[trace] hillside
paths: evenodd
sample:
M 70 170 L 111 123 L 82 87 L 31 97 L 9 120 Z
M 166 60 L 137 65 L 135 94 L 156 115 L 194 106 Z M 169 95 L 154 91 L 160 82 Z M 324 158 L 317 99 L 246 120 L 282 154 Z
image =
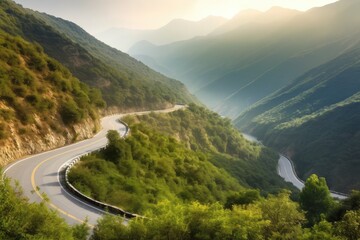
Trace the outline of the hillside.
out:
M 102 33 L 96 35 L 96 37 L 107 44 L 125 52 L 127 51 L 135 44 L 142 41 L 147 41 L 153 44 L 158 45 L 168 44 L 174 42 L 186 40 L 200 36 L 205 36 L 223 24 L 227 20 L 221 17 L 210 16 L 199 21 L 192 21 L 181 19 L 175 19 L 170 22 L 161 28 L 148 30 L 127 29 L 121 28 L 116 28 L 110 29 Z
M 10 1 L 6 0 L 0 2 L 1 10 L 0 20 L 3 24 L 3 30 L 12 35 L 19 35 L 30 41 L 39 43 L 48 55 L 56 59 L 70 69 L 73 74 L 82 81 L 94 87 L 100 88 L 109 107 L 115 107 L 119 110 L 151 108 L 161 108 L 177 102 L 188 102 L 193 99 L 188 93 L 184 85 L 174 80 L 169 79 L 160 74 L 155 72 L 136 60 L 121 52 L 111 48 L 97 40 L 73 23 L 44 14 L 37 13 L 27 9 L 24 9 Z
M 290 156 L 295 162 L 300 177 L 304 179 L 313 173 L 325 176 L 330 187 L 339 191 L 347 191 L 360 188 L 360 178 L 358 174 L 360 170 L 359 154 L 360 154 L 359 138 L 360 130 L 359 126 L 360 118 L 360 45 L 347 53 L 323 65 L 308 72 L 275 94 L 260 102 L 244 113 L 235 121 L 238 127 L 260 138 L 265 144 L 276 148 Z
M 99 91 L 89 87 L 71 75 L 69 70 L 53 59 L 47 56 L 39 44 L 32 44 L 19 37 L 13 37 L 0 31 L 0 132 L 0 165 L 4 165 L 16 157 L 41 151 L 91 136 L 97 129 L 99 117 L 98 110 L 106 106 Z
M 360 8 L 360 2 L 355 0 L 343 0 L 323 7 L 312 9 L 306 12 L 294 14 L 293 10 L 273 8 L 264 13 L 251 13 L 249 18 L 244 24 L 234 25 L 234 29 L 220 34 L 211 34 L 205 37 L 162 46 L 144 45 L 138 45 L 130 50 L 130 54 L 134 56 L 140 56 L 145 61 L 144 55 L 160 66 L 159 71 L 166 69 L 166 73 L 184 82 L 194 94 L 211 108 L 223 115 L 234 118 L 254 103 L 282 88 L 295 79 L 311 69 L 339 56 L 357 43 L 360 35 L 360 30 L 353 27 L 360 24 L 360 18 L 357 13 Z M 274 14 L 280 17 L 274 21 L 261 21 L 256 19 L 273 19 Z M 231 21 L 237 22 L 236 18 Z
M 80 164 L 73 168 L 69 175 L 69 179 L 75 187 L 94 198 L 121 207 L 130 211 L 142 213 L 164 199 L 173 202 L 185 202 L 198 201 L 202 203 L 209 203 L 218 201 L 225 205 L 228 198 L 238 192 L 250 188 L 260 189 L 263 194 L 277 192 L 282 188 L 290 188 L 277 174 L 277 164 L 278 156 L 275 152 L 245 140 L 239 132 L 233 128 L 229 120 L 223 119 L 218 115 L 195 105 L 190 105 L 187 110 L 181 110 L 167 114 L 154 114 L 132 117 L 124 119 L 130 125 L 131 135 L 125 139 L 120 139 L 114 132 L 108 134 L 110 144 L 104 150 L 83 158 Z

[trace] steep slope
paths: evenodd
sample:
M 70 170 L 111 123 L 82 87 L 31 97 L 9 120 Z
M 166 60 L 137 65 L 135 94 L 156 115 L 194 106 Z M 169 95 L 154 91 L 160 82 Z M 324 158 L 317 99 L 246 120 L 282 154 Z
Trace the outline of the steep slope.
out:
M 152 58 L 160 66 L 171 71 L 171 75 L 182 81 L 202 100 L 209 106 L 224 115 L 235 117 L 251 105 L 284 86 L 307 71 L 328 61 L 338 56 L 357 43 L 360 35 L 360 30 L 353 27 L 360 24 L 360 17 L 357 13 L 360 8 L 360 1 L 344 0 L 319 8 L 313 9 L 307 12 L 290 17 L 291 14 L 280 14 L 284 17 L 274 22 L 250 22 L 242 25 L 230 32 L 158 47 L 154 46 L 148 46 L 134 48 L 129 52 L 133 55 L 146 55 Z M 274 8 L 263 14 L 262 18 L 275 15 L 278 9 Z M 280 12 L 286 12 L 283 8 Z
M 19 37 L 13 37 L 0 30 L 0 146 L 0 167 L 17 157 L 53 148 L 72 141 L 90 137 L 97 130 L 98 122 L 98 108 L 106 106 L 99 91 L 89 87 L 71 75 L 69 70 L 56 61 L 45 54 L 40 46 L 29 43 Z
M 145 108 L 158 108 L 178 102 L 188 102 L 191 98 L 184 86 L 180 83 L 174 80 L 169 79 L 160 74 L 155 72 L 136 60 L 123 53 L 111 48 L 92 37 L 79 27 L 72 23 L 43 14 L 37 13 L 30 10 L 24 9 L 10 1 L 1 1 L 2 19 L 7 24 L 3 29 L 9 33 L 15 35 L 20 35 L 29 40 L 37 42 L 44 48 L 45 52 L 59 61 L 69 68 L 74 75 L 84 82 L 96 87 L 100 88 L 109 106 L 113 106 L 123 110 L 134 108 L 140 109 Z
M 275 94 L 260 102 L 240 116 L 236 121 L 238 127 L 260 138 L 265 144 L 275 147 L 293 158 L 300 176 L 304 179 L 314 172 L 326 177 L 330 187 L 340 191 L 347 191 L 360 188 L 360 177 L 358 173 L 360 169 L 359 155 L 360 151 L 360 101 L 360 45 L 347 53 L 307 73 Z
M 124 51 L 128 51 L 130 47 L 131 47 L 138 42 L 143 41 L 147 41 L 153 43 L 151 44 L 160 45 L 167 44 L 178 41 L 187 40 L 197 36 L 204 36 L 208 34 L 226 22 L 225 18 L 213 16 L 210 16 L 199 21 L 192 21 L 181 19 L 175 19 L 170 22 L 164 26 L 160 28 L 152 30 L 119 29 L 111 29 L 105 32 L 96 35 L 97 38 L 110 45 L 120 50 Z

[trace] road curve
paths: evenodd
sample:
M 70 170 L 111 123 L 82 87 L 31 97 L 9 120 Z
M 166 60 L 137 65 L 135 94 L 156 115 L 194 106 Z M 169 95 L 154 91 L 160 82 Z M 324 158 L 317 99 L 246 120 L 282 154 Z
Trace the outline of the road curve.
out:
M 44 194 L 49 199 L 48 203 L 50 207 L 58 211 L 63 218 L 70 224 L 76 224 L 81 223 L 87 218 L 90 226 L 95 225 L 98 218 L 102 216 L 105 212 L 100 209 L 87 204 L 72 195 L 62 187 L 59 181 L 59 171 L 64 164 L 70 160 L 80 155 L 94 151 L 103 147 L 107 144 L 107 140 L 106 135 L 109 130 L 115 130 L 119 131 L 120 135 L 124 136 L 127 128 L 122 124 L 116 120 L 126 115 L 141 115 L 150 113 L 151 111 L 144 111 L 125 114 L 118 114 L 105 117 L 101 119 L 102 130 L 92 138 L 56 149 L 31 156 L 17 161 L 4 169 L 4 175 L 17 181 L 23 189 L 24 195 L 29 198 L 29 202 L 41 202 L 44 198 Z M 162 113 L 175 111 L 185 107 L 181 105 L 177 105 L 172 108 L 163 110 L 152 111 Z
M 278 175 L 282 177 L 286 182 L 290 182 L 291 183 L 297 188 L 300 190 L 304 187 L 304 182 L 298 177 L 296 173 L 295 168 L 291 160 L 284 156 L 280 154 L 280 157 L 278 161 Z M 331 196 L 335 198 L 342 199 L 348 198 L 347 197 L 347 195 L 342 193 L 331 191 Z M 246 134 L 243 133 L 244 138 L 248 139 L 247 140 L 261 144 L 261 142 L 254 137 L 250 135 Z
M 295 168 L 291 160 L 286 157 L 282 155 L 281 154 L 279 159 L 278 166 L 278 173 L 286 182 L 290 182 L 297 188 L 301 190 L 304 186 L 304 182 L 298 177 L 296 173 Z M 330 191 L 333 198 L 342 199 L 346 199 L 348 195 L 334 191 Z

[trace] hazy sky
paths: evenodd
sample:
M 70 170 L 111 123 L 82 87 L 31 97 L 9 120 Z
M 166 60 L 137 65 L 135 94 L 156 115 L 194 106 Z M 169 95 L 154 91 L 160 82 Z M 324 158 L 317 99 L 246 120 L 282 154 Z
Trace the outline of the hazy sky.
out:
M 113 27 L 120 27 L 140 29 L 159 28 L 175 18 L 182 18 L 192 20 L 199 20 L 209 15 L 222 16 L 230 18 L 237 13 L 242 10 L 251 8 L 261 10 L 266 10 L 273 6 L 279 6 L 301 10 L 305 10 L 317 6 L 322 6 L 337 0 L 16 0 L 14 1 L 21 4 L 25 7 L 44 12 L 75 22 L 86 30 L 93 34 L 98 33 Z

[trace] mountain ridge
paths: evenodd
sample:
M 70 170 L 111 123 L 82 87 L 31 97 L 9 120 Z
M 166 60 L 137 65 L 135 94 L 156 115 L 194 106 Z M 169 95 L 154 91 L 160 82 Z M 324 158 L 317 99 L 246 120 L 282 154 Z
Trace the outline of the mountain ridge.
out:
M 199 36 L 203 36 L 209 34 L 211 31 L 220 26 L 225 22 L 225 18 L 216 16 L 209 16 L 198 21 L 194 21 L 182 19 L 174 19 L 162 27 L 155 29 L 144 30 L 120 28 L 121 29 L 114 28 L 102 33 L 96 35 L 96 37 L 114 47 L 127 52 L 133 45 L 141 41 L 147 41 L 157 45 L 168 44 L 173 42 L 187 40 Z
M 264 143 L 274 147 L 292 157 L 297 166 L 300 177 L 305 178 L 315 172 L 327 178 L 329 186 L 339 191 L 346 191 L 359 188 L 360 180 L 357 176 L 358 166 L 358 156 L 360 150 L 356 143 L 359 142 L 360 130 L 356 123 L 360 121 L 359 111 L 360 107 L 360 85 L 358 80 L 360 76 L 360 44 L 337 58 L 310 71 L 276 93 L 260 102 L 244 113 L 235 121 L 238 127 L 260 138 Z
M 360 18 L 355 13 L 360 7 L 358 2 L 354 1 L 343 3 L 341 1 L 302 13 L 286 21 L 267 25 L 259 24 L 246 24 L 235 30 L 221 35 L 209 36 L 168 45 L 134 49 L 130 50 L 131 55 L 145 55 L 155 60 L 158 65 L 170 71 L 170 75 L 184 82 L 194 94 L 208 106 L 224 115 L 234 118 L 251 105 L 279 89 L 311 69 L 335 58 L 352 46 L 357 43 L 360 32 L 352 27 L 360 22 Z M 226 100 L 223 100 L 234 93 L 233 97 Z M 186 53 L 192 51 L 192 56 Z M 271 85 L 266 83 L 271 81 Z M 244 88 L 248 83 L 252 83 Z M 234 94 L 238 90 L 238 94 Z

